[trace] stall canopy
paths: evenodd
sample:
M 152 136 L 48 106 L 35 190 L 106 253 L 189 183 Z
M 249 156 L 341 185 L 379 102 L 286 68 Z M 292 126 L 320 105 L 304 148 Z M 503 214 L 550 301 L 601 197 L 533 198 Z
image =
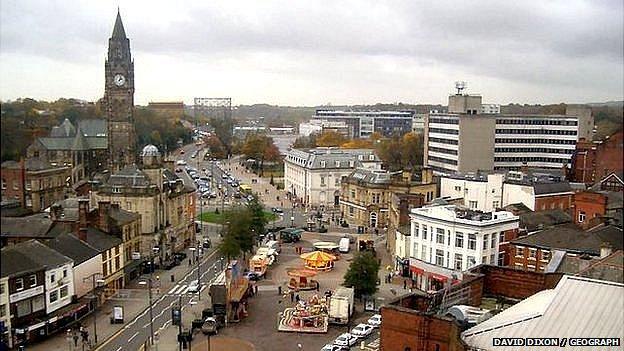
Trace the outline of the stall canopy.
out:
M 336 260 L 336 256 L 320 251 L 313 251 L 315 252 L 305 253 L 300 256 L 305 262 L 305 267 L 316 270 L 327 270 L 331 269 L 333 265 L 333 261 Z

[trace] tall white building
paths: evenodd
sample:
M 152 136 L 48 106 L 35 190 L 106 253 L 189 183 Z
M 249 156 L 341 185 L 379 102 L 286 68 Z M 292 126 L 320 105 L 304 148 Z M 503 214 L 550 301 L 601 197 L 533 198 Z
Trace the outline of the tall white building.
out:
M 462 271 L 483 263 L 497 265 L 503 261 L 504 254 L 499 247 L 515 234 L 519 225 L 519 218 L 508 211 L 483 212 L 470 210 L 452 205 L 442 205 L 412 209 L 410 216 L 411 228 L 410 239 L 410 272 L 418 288 L 422 290 L 439 290 L 453 281 L 462 279 Z
M 559 168 L 570 163 L 577 141 L 581 138 L 592 140 L 593 118 L 589 107 L 577 106 L 568 106 L 565 115 L 509 115 L 482 111 L 481 96 L 467 95 L 450 95 L 449 100 L 449 113 L 430 113 L 425 120 L 425 166 L 431 167 L 436 174 L 447 174 L 473 172 L 481 170 L 518 169 L 522 166 L 549 168 Z
M 356 168 L 361 167 L 375 169 L 381 169 L 381 161 L 374 153 L 374 149 L 349 149 L 327 148 L 316 148 L 314 149 L 292 149 L 288 151 L 284 160 L 284 178 L 285 190 L 291 193 L 304 204 L 315 206 L 322 205 L 326 206 L 333 205 L 338 206 L 339 202 L 342 177 L 346 177 Z

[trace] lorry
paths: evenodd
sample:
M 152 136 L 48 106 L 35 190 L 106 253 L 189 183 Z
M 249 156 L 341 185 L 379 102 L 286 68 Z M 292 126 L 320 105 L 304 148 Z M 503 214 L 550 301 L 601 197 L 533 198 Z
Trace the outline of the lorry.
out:
M 280 240 L 285 243 L 293 243 L 297 242 L 301 240 L 301 235 L 303 232 L 303 230 L 295 228 L 288 228 L 284 229 L 279 232 Z
M 339 244 L 339 251 L 342 253 L 348 253 L 350 248 L 350 241 L 348 237 L 344 237 L 340 239 Z
M 347 325 L 354 310 L 354 289 L 351 287 L 338 287 L 335 291 L 329 298 L 329 306 L 328 311 L 329 323 Z

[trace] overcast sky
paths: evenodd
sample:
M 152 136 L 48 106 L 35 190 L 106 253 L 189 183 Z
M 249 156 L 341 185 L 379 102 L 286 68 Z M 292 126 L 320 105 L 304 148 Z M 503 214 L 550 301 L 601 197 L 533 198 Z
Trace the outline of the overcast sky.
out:
M 0 4 L 0 100 L 24 97 L 51 100 L 66 96 L 96 101 L 104 93 L 104 62 L 118 4 L 135 62 L 135 102 L 184 100 L 188 104 L 195 97 L 232 97 L 234 104 L 265 103 L 287 105 L 354 104 L 383 102 L 428 103 L 446 103 L 456 80 L 468 81 L 469 93 L 482 93 L 485 102 L 506 104 L 510 102 L 531 103 L 594 102 L 624 99 L 623 47 L 624 13 L 622 0 L 564 1 L 377 1 L 180 1 L 56 1 L 2 0 Z

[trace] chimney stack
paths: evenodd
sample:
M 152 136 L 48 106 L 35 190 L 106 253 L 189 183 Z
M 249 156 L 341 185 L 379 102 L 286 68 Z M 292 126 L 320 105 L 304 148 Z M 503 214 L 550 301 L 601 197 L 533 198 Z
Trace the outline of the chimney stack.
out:
M 81 227 L 78 231 L 78 237 L 81 241 L 86 242 L 87 242 L 87 228 Z
M 97 225 L 99 229 L 106 233 L 109 233 L 110 227 L 109 229 L 110 209 L 111 204 L 110 201 L 100 201 L 98 204 L 98 221 Z
M 61 218 L 62 208 L 60 205 L 55 203 L 50 208 L 50 214 L 51 220 L 55 222 Z
M 600 247 L 600 258 L 604 258 L 612 254 L 613 250 L 611 245 L 609 243 L 605 242 L 603 242 Z
M 87 217 L 89 209 L 89 200 L 87 199 L 78 199 L 78 206 L 79 212 L 78 210 L 79 218 L 79 228 L 84 228 L 88 227 L 88 221 Z

